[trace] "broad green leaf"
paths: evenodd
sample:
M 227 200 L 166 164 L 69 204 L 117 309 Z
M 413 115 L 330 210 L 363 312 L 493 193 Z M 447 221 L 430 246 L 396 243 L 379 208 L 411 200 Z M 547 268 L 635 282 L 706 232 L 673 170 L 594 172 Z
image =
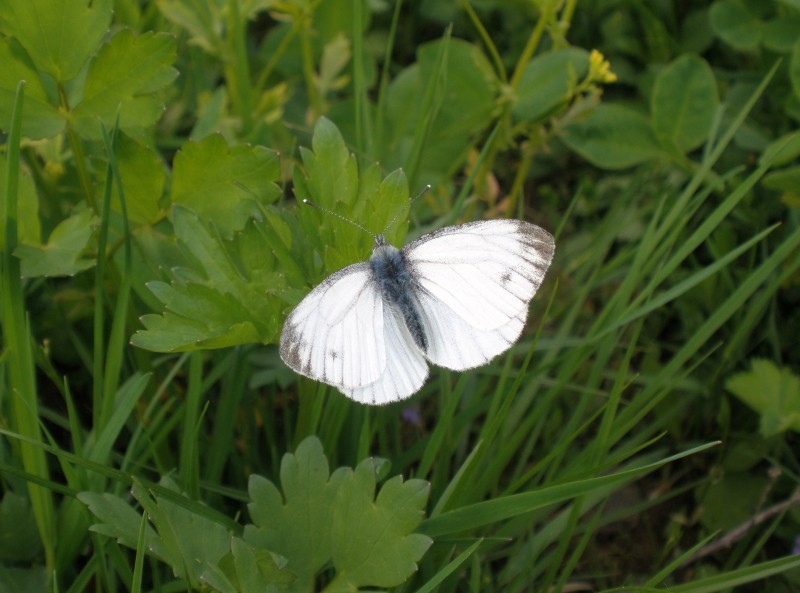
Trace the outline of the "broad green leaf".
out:
M 308 199 L 341 215 L 345 220 L 302 204 L 298 205 L 296 215 L 300 225 L 299 233 L 291 237 L 288 243 L 297 262 L 305 263 L 304 280 L 312 283 L 345 266 L 368 258 L 374 245 L 373 233 L 386 232 L 388 241 L 399 241 L 405 234 L 408 224 L 403 216 L 410 204 L 407 178 L 402 170 L 394 170 L 381 181 L 379 165 L 372 165 L 359 173 L 355 157 L 349 153 L 342 136 L 334 124 L 322 117 L 316 124 L 312 143 L 313 151 L 301 148 L 304 170 L 296 167 L 294 177 L 296 198 L 300 201 Z M 314 252 L 322 254 L 324 265 L 319 268 Z M 365 228 L 370 232 L 358 229 L 353 222 Z M 386 228 L 393 218 L 395 224 Z
M 173 280 L 170 284 L 159 281 L 151 282 L 148 287 L 165 307 L 163 315 L 146 315 L 140 318 L 146 329 L 137 332 L 130 340 L 134 345 L 151 350 L 165 352 L 227 347 L 245 343 L 268 342 L 276 338 L 281 320 L 283 303 L 270 295 L 282 290 L 283 284 L 278 274 L 270 271 L 273 265 L 265 251 L 259 258 L 251 251 L 262 231 L 252 222 L 230 241 L 222 239 L 210 224 L 188 209 L 175 206 L 173 213 L 175 233 L 187 262 L 184 266 L 170 269 Z
M 36 560 L 42 550 L 42 544 L 30 503 L 27 498 L 16 494 L 10 490 L 6 490 L 0 503 L 0 561 L 5 564 L 18 563 L 30 563 Z
M 441 40 L 424 44 L 418 49 L 418 62 L 398 74 L 392 81 L 387 90 L 386 100 L 387 132 L 385 141 L 379 147 L 381 164 L 389 170 L 409 166 L 409 160 L 415 147 L 421 142 L 423 147 L 415 177 L 419 182 L 435 185 L 461 165 L 474 144 L 474 138 L 491 124 L 496 105 L 499 83 L 486 57 L 477 46 L 461 40 L 453 39 L 447 42 Z M 442 105 L 431 122 L 425 121 L 433 114 L 425 110 L 424 99 L 432 87 L 434 95 L 433 106 Z M 436 69 L 443 42 L 448 44 L 440 73 Z
M 18 593 L 46 591 L 52 586 L 49 582 L 48 570 L 44 564 L 26 568 L 17 568 L 13 566 L 5 566 L 2 568 L 3 574 L 3 578 L 0 582 L 0 593 Z
M 112 9 L 112 0 L 5 0 L 3 4 L 3 17 L 5 33 L 16 38 L 28 53 L 38 69 L 51 75 L 59 82 L 65 82 L 74 78 L 97 49 L 110 24 Z M 126 68 L 119 71 L 124 75 L 131 75 L 132 71 Z
M 23 277 L 56 276 L 71 276 L 95 265 L 95 258 L 82 257 L 95 230 L 96 219 L 90 210 L 85 210 L 60 222 L 52 232 L 46 244 L 42 245 L 21 244 L 14 251 L 14 255 L 21 259 Z
M 0 108 L 0 129 L 5 130 L 10 122 L 17 86 L 21 80 L 26 80 L 24 110 L 22 114 L 22 136 L 36 140 L 56 135 L 64 129 L 66 121 L 50 102 L 38 72 L 29 57 L 16 41 L 0 36 Z
M 297 194 L 298 200 L 309 199 L 320 205 L 337 212 L 337 203 L 343 203 L 348 214 L 356 201 L 358 186 L 358 175 L 356 159 L 348 150 L 340 132 L 333 122 L 323 117 L 315 123 L 311 150 L 301 147 L 300 151 L 305 172 L 304 178 L 307 182 Z
M 41 232 L 38 214 L 38 199 L 33 181 L 29 175 L 20 170 L 17 195 L 17 237 L 19 242 L 34 245 L 40 244 L 41 239 Z M 0 252 L 5 248 L 5 220 L 7 163 L 5 154 L 0 154 Z
M 710 480 L 707 487 L 698 491 L 704 495 L 700 501 L 703 511 L 700 522 L 710 531 L 727 531 L 752 518 L 754 510 L 759 507 L 759 502 L 768 484 L 767 476 L 746 472 L 727 472 L 720 480 Z
M 567 105 L 576 82 L 585 76 L 588 66 L 588 52 L 579 48 L 569 48 L 545 53 L 536 57 L 526 66 L 516 90 L 517 97 L 512 108 L 513 115 L 520 120 L 534 122 L 542 120 Z
M 350 591 L 364 586 L 391 587 L 399 585 L 408 579 L 417 569 L 417 564 L 433 541 L 427 536 L 413 532 L 422 520 L 429 492 L 429 484 L 423 480 L 413 479 L 404 482 L 401 476 L 393 477 L 384 484 L 375 499 L 376 477 L 375 459 L 367 459 L 359 464 L 354 471 L 347 470 L 341 482 L 337 496 L 332 529 L 333 561 L 337 574 L 334 581 L 340 588 L 345 581 Z
M 759 164 L 769 163 L 770 166 L 775 167 L 791 163 L 800 156 L 800 132 L 793 132 L 784 135 L 771 142 L 763 152 L 759 158 Z
M 772 171 L 763 177 L 761 181 L 762 185 L 768 188 L 783 192 L 787 192 L 800 193 L 800 166 L 793 166 L 782 170 Z
M 218 564 L 230 550 L 230 539 L 232 535 L 226 527 L 162 497 L 153 494 L 141 484 L 135 481 L 131 491 L 145 510 L 151 523 L 157 532 L 167 560 L 177 575 L 189 582 L 194 587 L 199 587 L 205 566 Z M 177 492 L 179 491 L 175 483 L 170 479 L 165 477 L 160 482 L 161 486 Z
M 198 142 L 187 142 L 175 157 L 171 197 L 172 203 L 187 206 L 203 219 L 213 221 L 216 228 L 225 238 L 231 238 L 234 233 L 243 229 L 249 219 L 260 216 L 262 207 L 275 201 L 280 195 L 280 190 L 275 183 L 280 174 L 280 165 L 277 153 L 266 148 L 241 145 L 229 147 L 222 136 L 214 134 Z
M 601 104 L 584 120 L 565 128 L 562 139 L 569 147 L 598 167 L 609 169 L 620 169 L 633 166 L 666 155 L 660 146 L 648 119 L 640 113 L 622 105 L 610 104 Z
M 780 368 L 768 360 L 755 359 L 751 362 L 752 370 L 734 375 L 726 381 L 725 388 L 761 415 L 760 432 L 766 438 L 788 430 L 800 431 L 800 378 L 787 368 Z
M 653 127 L 658 136 L 684 152 L 697 148 L 706 140 L 719 102 L 715 78 L 708 64 L 702 58 L 685 54 L 660 71 L 656 78 L 651 97 L 651 115 Z
M 337 470 L 332 476 L 320 441 L 315 437 L 308 437 L 298 447 L 294 454 L 285 454 L 281 462 L 280 477 L 282 494 L 273 483 L 260 476 L 251 475 L 248 490 L 251 501 L 248 508 L 253 524 L 245 527 L 244 538 L 247 542 L 285 557 L 288 561 L 286 568 L 298 575 L 298 579 L 293 585 L 293 591 L 311 591 L 314 575 L 330 560 L 333 546 L 344 545 L 341 541 L 332 542 L 331 524 L 336 505 L 336 494 L 345 475 L 344 470 Z
M 741 0 L 719 0 L 712 5 L 710 12 L 710 18 L 711 26 L 717 36 L 730 45 L 740 50 L 753 50 L 761 43 L 763 32 L 763 23 L 754 15 L 750 12 Z
M 163 162 L 151 148 L 138 142 L 122 132 L 118 137 L 115 149 L 115 156 L 124 190 L 125 203 L 128 219 L 131 224 L 152 224 L 164 217 L 165 213 L 159 204 L 163 193 L 166 174 Z M 119 193 L 116 183 L 112 187 L 112 209 L 117 212 L 121 212 Z
M 224 593 L 262 593 L 266 591 L 285 590 L 289 584 L 296 580 L 296 575 L 285 569 L 286 560 L 266 550 L 254 547 L 238 537 L 232 537 L 231 542 L 231 552 L 227 554 L 216 564 L 206 563 L 200 575 L 200 580 L 215 590 Z
M 765 23 L 763 29 L 763 43 L 764 47 L 773 51 L 781 53 L 790 53 L 795 45 L 798 43 L 798 35 L 800 32 L 800 14 L 797 13 L 793 14 L 784 14 Z
M 156 122 L 163 112 L 163 104 L 157 93 L 173 81 L 178 72 L 172 67 L 176 56 L 176 43 L 173 36 L 163 33 L 146 33 L 137 37 L 129 30 L 125 29 L 120 31 L 101 47 L 88 70 L 82 99 L 73 110 L 73 127 L 85 137 L 95 139 L 100 138 L 100 121 L 109 128 L 113 126 L 119 113 L 119 128 L 133 135 L 144 130 Z
M 132 549 L 136 549 L 141 522 L 141 514 L 132 508 L 130 503 L 117 496 L 107 493 L 82 492 L 78 494 L 78 499 L 86 505 L 91 512 L 100 522 L 92 525 L 91 530 L 114 539 L 119 543 Z M 148 552 L 163 560 L 167 560 L 168 556 L 158 535 L 150 523 L 145 526 L 145 541 Z
M 214 1 L 205 3 L 201 9 L 189 0 L 162 0 L 157 3 L 158 9 L 167 19 L 187 30 L 190 34 L 190 42 L 202 48 L 212 55 L 220 55 L 223 50 L 222 34 L 225 24 L 222 9 L 224 2 Z

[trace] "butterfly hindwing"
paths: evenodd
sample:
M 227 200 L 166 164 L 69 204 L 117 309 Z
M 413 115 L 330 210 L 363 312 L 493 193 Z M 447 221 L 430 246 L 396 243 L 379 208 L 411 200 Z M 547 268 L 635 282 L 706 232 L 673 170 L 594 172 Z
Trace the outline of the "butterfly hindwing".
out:
M 387 358 L 385 371 L 377 381 L 360 388 L 339 388 L 344 394 L 358 402 L 369 404 L 384 404 L 407 398 L 421 388 L 428 375 L 428 365 L 422 353 L 415 343 L 401 316 L 390 307 L 384 307 L 384 337 L 386 346 Z

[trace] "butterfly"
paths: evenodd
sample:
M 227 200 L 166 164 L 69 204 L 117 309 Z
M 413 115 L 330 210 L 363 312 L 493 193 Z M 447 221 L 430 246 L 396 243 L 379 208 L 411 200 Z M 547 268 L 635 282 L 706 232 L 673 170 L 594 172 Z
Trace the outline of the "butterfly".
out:
M 295 372 L 333 386 L 351 399 L 366 404 L 384 404 L 408 398 L 421 388 L 429 373 L 428 362 L 456 371 L 482 366 L 511 347 L 522 334 L 530 302 L 540 286 L 553 257 L 556 244 L 551 234 L 538 226 L 516 219 L 478 221 L 442 228 L 418 238 L 400 250 L 387 243 L 382 234 L 375 235 L 375 245 L 370 260 L 345 267 L 327 278 L 307 295 L 287 317 L 280 339 L 280 357 Z

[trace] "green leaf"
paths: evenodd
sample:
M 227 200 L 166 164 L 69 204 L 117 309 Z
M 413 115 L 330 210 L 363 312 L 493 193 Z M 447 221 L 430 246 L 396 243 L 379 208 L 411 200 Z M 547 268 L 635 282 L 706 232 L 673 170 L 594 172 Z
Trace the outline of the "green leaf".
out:
M 159 205 L 163 193 L 166 174 L 163 162 L 153 149 L 121 133 L 118 137 L 115 149 L 115 156 L 122 181 L 128 219 L 131 224 L 153 224 L 164 217 L 165 212 Z M 111 206 L 114 211 L 121 212 L 121 208 L 118 189 L 114 183 Z
M 707 138 L 713 118 L 719 104 L 716 82 L 710 67 L 704 60 L 696 56 L 684 55 L 677 59 L 660 71 L 655 81 L 651 97 L 651 115 L 653 127 L 658 136 L 685 153 L 701 145 Z
M 17 85 L 22 80 L 26 81 L 24 110 L 22 114 L 22 135 L 35 140 L 53 136 L 59 133 L 64 129 L 66 121 L 50 102 L 36 67 L 16 40 L 0 37 L 0 106 L 0 129 L 5 129 L 11 119 Z
M 800 97 L 800 40 L 797 40 L 792 49 L 789 67 L 789 76 L 794 93 L 796 97 Z
M 331 558 L 333 545 L 331 527 L 337 492 L 345 475 L 344 470 L 338 470 L 330 475 L 328 462 L 323 452 L 321 441 L 315 437 L 307 437 L 298 447 L 295 454 L 285 454 L 281 463 L 280 477 L 283 494 L 269 480 L 257 475 L 251 475 L 248 489 L 251 503 L 247 506 L 254 525 L 245 526 L 244 540 L 248 542 L 283 556 L 288 560 L 287 568 L 298 575 L 298 579 L 294 584 L 294 590 L 303 591 L 311 590 L 314 576 Z M 343 543 L 336 541 L 337 546 Z
M 351 591 L 363 586 L 394 587 L 406 581 L 417 569 L 417 564 L 433 541 L 427 536 L 412 532 L 421 523 L 429 492 L 429 484 L 423 480 L 413 479 L 404 482 L 401 475 L 386 481 L 375 499 L 376 477 L 375 459 L 368 459 L 361 462 L 354 471 L 347 470 L 341 482 L 337 496 L 332 528 L 333 562 L 337 572 L 336 582 L 346 581 Z
M 562 139 L 569 147 L 598 167 L 609 169 L 619 169 L 634 166 L 666 155 L 660 146 L 648 119 L 640 113 L 622 105 L 610 104 L 601 104 L 584 120 L 565 128 Z
M 280 165 L 277 153 L 263 147 L 239 146 L 229 147 L 222 136 L 214 134 L 198 142 L 187 142 L 175 157 L 171 199 L 173 203 L 187 206 L 204 219 L 213 221 L 218 231 L 226 238 L 243 229 L 249 219 L 260 216 L 262 206 L 274 202 L 280 195 L 280 190 L 275 183 L 280 174 Z
M 141 484 L 135 481 L 131 492 L 145 510 L 162 543 L 167 562 L 171 565 L 176 574 L 187 581 L 194 587 L 200 586 L 204 569 L 209 565 L 217 565 L 230 550 L 230 539 L 232 535 L 226 527 L 162 497 L 153 494 Z M 179 492 L 176 484 L 171 479 L 164 477 L 159 483 L 162 487 Z
M 90 210 L 84 210 L 78 214 L 70 217 L 58 224 L 49 237 L 47 244 L 41 245 L 33 245 L 21 244 L 14 251 L 14 255 L 21 260 L 23 277 L 56 276 L 71 276 L 95 265 L 95 258 L 82 257 L 92 237 L 96 223 L 96 219 Z
M 776 18 L 766 22 L 763 29 L 763 43 L 764 47 L 773 51 L 781 53 L 790 53 L 795 45 L 798 43 L 798 32 L 800 32 L 800 15 L 795 14 L 784 14 Z
M 281 555 L 288 560 L 286 568 L 298 574 L 298 580 L 292 584 L 292 591 L 311 591 L 315 574 L 332 560 L 336 573 L 329 589 L 354 591 L 364 585 L 387 587 L 402 584 L 416 569 L 416 564 L 431 544 L 431 539 L 423 535 L 410 533 L 421 523 L 430 485 L 422 480 L 403 481 L 399 476 L 388 480 L 375 499 L 376 463 L 373 459 L 364 460 L 355 470 L 340 468 L 331 475 L 320 441 L 315 437 L 308 437 L 299 445 L 295 454 L 284 454 L 280 474 L 282 494 L 274 484 L 260 476 L 251 476 L 249 487 L 251 502 L 248 508 L 254 524 L 245 527 L 245 541 Z
M 91 530 L 114 539 L 119 543 L 130 548 L 136 549 L 141 523 L 141 514 L 132 508 L 130 503 L 117 496 L 107 493 L 82 492 L 77 495 L 78 499 L 86 505 L 91 512 L 100 522 L 92 525 Z M 148 552 L 162 560 L 167 560 L 168 555 L 158 535 L 152 525 L 148 524 L 145 527 L 145 546 Z
M 422 44 L 418 51 L 418 62 L 396 75 L 386 91 L 386 115 L 389 122 L 386 139 L 380 147 L 380 162 L 389 170 L 408 166 L 416 145 L 422 143 L 422 152 L 414 179 L 434 185 L 461 165 L 474 144 L 473 138 L 489 126 L 495 109 L 499 83 L 488 60 L 479 48 L 463 40 L 451 39 Z M 442 105 L 432 122 L 425 122 L 432 114 L 424 109 L 423 102 L 430 86 L 434 88 L 433 106 Z M 447 46 L 441 70 L 437 70 L 439 55 L 445 42 Z
M 38 214 L 38 199 L 33 181 L 29 175 L 20 170 L 17 197 L 17 237 L 19 242 L 30 244 L 39 244 L 41 239 L 41 232 Z M 5 227 L 7 168 L 7 162 L 5 154 L 0 154 L 0 252 L 5 248 Z
M 512 108 L 513 115 L 519 119 L 532 122 L 540 121 L 567 105 L 576 82 L 584 76 L 588 68 L 588 52 L 579 48 L 569 48 L 545 53 L 536 57 L 526 66 L 516 90 L 517 98 Z
M 780 368 L 768 360 L 754 359 L 751 364 L 752 370 L 734 375 L 726 381 L 725 388 L 761 415 L 760 432 L 766 438 L 788 430 L 800 431 L 800 378 L 787 368 Z
M 754 15 L 750 12 L 741 0 L 720 0 L 713 4 L 710 11 L 710 18 L 711 26 L 716 35 L 732 47 L 743 50 L 754 50 L 761 42 L 763 34 L 763 23 Z
M 148 287 L 167 309 L 162 315 L 146 315 L 140 318 L 146 329 L 138 331 L 131 339 L 132 344 L 146 349 L 163 352 L 218 348 L 247 343 L 268 342 L 276 338 L 283 306 L 280 300 L 269 295 L 281 290 L 283 285 L 277 273 L 268 272 L 272 261 L 262 253 L 260 258 L 256 258 L 252 246 L 258 241 L 261 232 L 252 222 L 230 241 L 223 240 L 209 224 L 187 208 L 175 207 L 173 213 L 175 233 L 187 261 L 186 266 L 170 269 L 173 280 L 171 284 L 158 281 L 149 283 Z
M 5 0 L 3 8 L 3 14 L 5 33 L 16 38 L 28 53 L 38 69 L 51 75 L 59 82 L 66 82 L 76 77 L 84 65 L 94 53 L 108 29 L 112 12 L 112 0 L 97 0 L 90 2 L 86 0 Z M 126 68 L 119 71 L 124 75 L 131 75 L 131 71 Z
M 10 490 L 6 490 L 0 503 L 0 559 L 4 564 L 19 563 L 31 563 L 41 554 L 42 544 L 29 500 L 25 497 L 16 494 Z
M 757 475 L 747 472 L 728 472 L 723 475 L 722 479 L 710 480 L 706 489 L 698 490 L 704 494 L 701 501 L 703 512 L 701 519 L 702 524 L 710 531 L 727 531 L 752 518 L 754 510 L 758 508 L 765 489 L 768 485 L 768 478 L 763 475 Z
M 309 199 L 326 208 L 337 211 L 337 204 L 343 204 L 348 214 L 352 213 L 351 209 L 356 201 L 358 186 L 358 174 L 355 156 L 350 153 L 338 128 L 329 119 L 322 117 L 315 123 L 311 150 L 301 147 L 300 151 L 305 171 L 304 179 L 307 181 L 296 192 L 299 200 Z M 295 175 L 296 179 L 302 175 Z
M 763 177 L 761 181 L 762 185 L 767 188 L 783 192 L 787 192 L 796 193 L 800 192 L 800 166 L 793 166 L 782 170 L 772 171 Z
M 109 42 L 102 46 L 89 67 L 83 92 L 83 99 L 73 110 L 73 127 L 87 138 L 97 139 L 101 137 L 100 122 L 112 128 L 119 113 L 119 128 L 130 134 L 136 135 L 156 122 L 163 112 L 163 105 L 156 93 L 172 82 L 177 75 L 177 71 L 172 67 L 176 56 L 176 43 L 173 36 L 163 33 L 146 33 L 137 37 L 130 30 L 124 29 L 114 35 Z

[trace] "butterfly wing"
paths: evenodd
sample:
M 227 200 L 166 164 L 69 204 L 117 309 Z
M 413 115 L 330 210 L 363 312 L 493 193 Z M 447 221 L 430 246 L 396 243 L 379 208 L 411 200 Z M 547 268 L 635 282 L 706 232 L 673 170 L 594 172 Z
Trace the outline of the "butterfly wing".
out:
M 521 334 L 527 316 L 528 304 L 540 286 L 554 253 L 554 240 L 548 232 L 532 224 L 516 220 L 481 221 L 445 228 L 423 236 L 406 246 L 403 251 L 417 286 L 416 297 L 428 341 L 427 358 L 435 364 L 456 370 L 468 369 L 484 364 L 510 347 Z
M 408 397 L 422 386 L 427 375 L 427 364 L 402 321 L 398 320 L 392 309 L 384 305 L 379 288 L 374 281 L 369 264 L 365 262 L 349 266 L 331 275 L 307 295 L 290 314 L 284 325 L 280 341 L 280 355 L 284 362 L 298 373 L 334 386 L 351 398 L 364 403 L 385 403 Z
M 388 306 L 384 308 L 384 334 L 387 356 L 385 371 L 377 381 L 358 388 L 339 388 L 343 393 L 350 398 L 361 403 L 372 404 L 384 404 L 408 398 L 422 387 L 428 375 L 428 365 L 421 351 L 416 345 L 399 312 Z

